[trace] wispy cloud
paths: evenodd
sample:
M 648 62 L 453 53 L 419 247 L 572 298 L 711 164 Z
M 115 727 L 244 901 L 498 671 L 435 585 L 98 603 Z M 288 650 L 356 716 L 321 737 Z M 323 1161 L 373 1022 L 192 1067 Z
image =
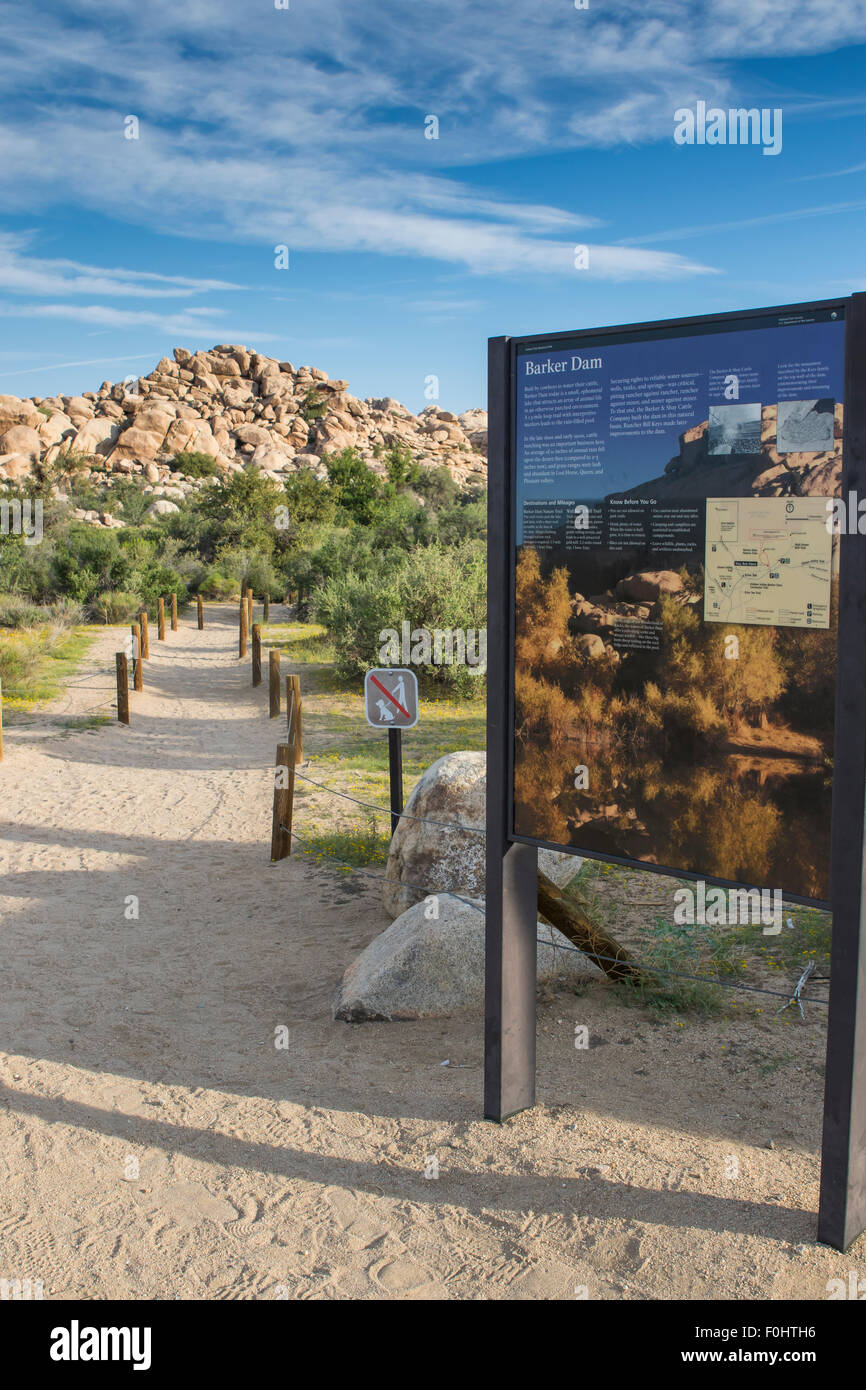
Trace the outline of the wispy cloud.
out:
M 15 293 L 55 295 L 72 295 L 85 294 L 103 297 L 144 298 L 183 298 L 215 291 L 241 290 L 242 286 L 219 280 L 166 275 L 123 268 L 101 268 L 65 259 L 54 259 L 25 254 L 25 249 L 34 242 L 33 234 L 0 232 L 0 289 Z
M 226 312 L 216 309 L 193 308 L 167 314 L 146 310 L 122 309 L 113 306 L 31 302 L 12 302 L 0 305 L 0 316 L 13 317 L 60 319 L 124 330 L 131 329 L 151 329 L 163 336 L 192 335 L 199 341 L 206 334 L 227 333 Z M 242 330 L 233 326 L 229 329 L 234 336 L 243 336 L 252 341 L 274 340 L 274 334 L 254 329 Z
M 146 360 L 152 362 L 152 353 L 147 354 L 132 354 L 119 357 L 115 356 L 92 359 L 82 359 L 57 363 L 35 365 L 9 372 L 4 370 L 2 374 L 4 379 L 20 376 L 30 376 L 37 373 L 91 365 L 100 365 L 104 366 L 117 365 L 129 362 Z M 16 358 L 21 354 L 15 353 Z
M 698 97 L 722 103 L 737 93 L 724 60 L 819 53 L 866 39 L 866 0 L 801 0 L 792 23 L 789 0 L 672 0 L 659 9 L 634 0 L 578 11 L 566 3 L 526 9 L 492 0 L 442 0 L 420 19 L 402 0 L 382 0 L 375 10 L 335 0 L 280 11 L 269 5 L 239 8 L 235 0 L 150 0 L 143 23 L 140 6 L 116 7 L 107 26 L 104 0 L 47 1 L 38 26 L 24 8 L 0 0 L 0 80 L 7 95 L 0 144 L 6 210 L 29 214 L 68 203 L 165 233 L 259 244 L 265 267 L 279 242 L 301 251 L 341 251 L 432 259 L 475 274 L 572 276 L 572 244 L 595 234 L 588 277 L 664 281 L 704 274 L 711 268 L 675 253 L 639 250 L 651 237 L 605 244 L 591 188 L 575 190 L 564 202 L 586 201 L 590 210 L 513 197 L 471 181 L 471 166 L 545 152 L 671 139 L 672 111 Z M 218 282 L 178 281 L 64 261 L 30 264 L 12 249 L 0 274 L 0 287 L 28 295 L 148 298 L 189 296 L 238 288 Z M 126 141 L 122 124 L 129 113 L 140 121 L 140 139 Z M 425 140 L 424 121 L 432 113 L 439 119 L 439 140 Z M 62 98 L 52 75 L 63 71 Z M 689 229 L 660 236 L 701 235 Z
M 661 241 L 715 235 L 719 233 L 767 225 L 805 220 L 810 218 L 866 211 L 866 199 L 848 202 L 825 204 L 804 208 L 765 214 L 757 217 L 724 222 L 717 221 L 709 224 L 697 224 L 659 231 L 635 237 L 621 239 L 620 246 L 632 246 Z
M 236 4 L 221 0 L 176 5 L 152 0 L 144 26 L 137 11 L 119 12 L 108 30 L 99 0 L 81 0 L 73 12 L 49 0 L 50 23 L 34 27 L 16 6 L 0 4 L 5 39 L 0 74 L 9 98 L 0 135 L 6 206 L 9 211 L 49 210 L 60 199 L 162 232 L 261 244 L 264 266 L 273 246 L 431 259 L 477 274 L 571 275 L 573 245 L 594 231 L 597 248 L 589 276 L 663 280 L 700 274 L 707 268 L 679 255 L 633 254 L 602 245 L 601 220 L 590 211 L 512 197 L 454 174 L 460 167 L 523 153 L 669 137 L 671 112 L 698 79 L 702 92 L 723 92 L 726 78 L 711 74 L 704 55 L 708 11 L 697 20 L 686 0 L 675 0 L 663 18 L 648 17 L 640 0 L 621 0 L 616 17 L 549 6 L 526 18 L 491 0 L 473 6 L 442 0 L 421 38 L 398 0 L 384 0 L 373 19 L 364 9 L 329 0 L 310 8 L 248 10 L 239 25 Z M 74 295 L 183 296 L 222 286 L 174 283 L 57 260 L 39 270 L 11 259 L 0 285 L 23 292 Z M 65 74 L 62 100 L 44 79 L 60 63 Z M 122 124 L 129 113 L 139 118 L 139 140 L 125 140 Z M 424 139 L 425 116 L 439 117 L 439 140 Z M 626 75 L 635 95 L 622 101 L 622 79 Z

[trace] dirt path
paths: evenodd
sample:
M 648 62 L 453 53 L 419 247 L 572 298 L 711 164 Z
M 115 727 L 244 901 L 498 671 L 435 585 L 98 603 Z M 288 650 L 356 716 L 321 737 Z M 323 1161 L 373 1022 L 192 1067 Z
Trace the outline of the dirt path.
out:
M 163 646 L 152 639 L 146 692 L 133 696 L 132 724 L 40 737 L 10 728 L 0 776 L 3 851 L 0 1022 L 0 1277 L 42 1279 L 47 1297 L 206 1298 L 576 1298 L 826 1298 L 827 1279 L 866 1272 L 864 1241 L 845 1257 L 814 1245 L 823 1037 L 821 1018 L 787 1026 L 730 1021 L 656 1028 L 601 989 L 585 997 L 557 995 L 539 1006 L 539 1107 L 498 1128 L 480 1117 L 481 1020 L 475 1015 L 415 1024 L 349 1026 L 331 1021 L 330 993 L 350 959 L 387 924 L 374 887 L 295 859 L 268 864 L 272 762 L 280 725 L 268 720 L 266 687 L 251 691 L 248 664 L 237 662 L 233 612 L 213 607 L 200 634 L 188 617 Z M 94 684 L 104 680 L 116 642 L 109 633 L 92 652 Z M 590 1049 L 573 1048 L 576 1022 L 590 1026 Z M 288 1047 L 274 1046 L 278 1029 L 288 1029 Z M 315 737 L 314 702 L 304 716 Z

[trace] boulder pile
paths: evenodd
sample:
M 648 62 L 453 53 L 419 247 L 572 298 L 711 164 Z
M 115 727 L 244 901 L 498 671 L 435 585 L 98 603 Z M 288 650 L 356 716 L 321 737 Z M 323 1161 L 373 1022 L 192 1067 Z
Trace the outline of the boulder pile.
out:
M 89 467 L 92 482 L 109 485 L 117 478 L 137 478 L 145 492 L 154 494 L 155 512 L 171 510 L 189 493 L 206 484 L 206 479 L 184 476 L 181 465 L 171 467 L 178 453 L 195 452 L 212 456 L 218 476 L 250 465 L 275 480 L 306 466 L 324 477 L 326 455 L 353 446 L 373 470 L 385 474 L 384 454 L 395 445 L 408 450 L 414 462 L 425 468 L 446 467 L 460 486 L 486 482 L 487 416 L 483 410 L 469 410 L 459 417 L 432 404 L 416 417 L 392 397 L 360 399 L 350 394 L 346 380 L 331 379 L 326 371 L 271 358 L 237 345 L 219 345 L 207 352 L 174 348 L 173 358 L 163 357 L 149 375 L 115 384 L 105 381 L 97 391 L 74 396 L 20 398 L 0 394 L 0 484 L 18 485 L 38 468 L 68 454 Z M 104 514 L 81 515 L 105 526 Z

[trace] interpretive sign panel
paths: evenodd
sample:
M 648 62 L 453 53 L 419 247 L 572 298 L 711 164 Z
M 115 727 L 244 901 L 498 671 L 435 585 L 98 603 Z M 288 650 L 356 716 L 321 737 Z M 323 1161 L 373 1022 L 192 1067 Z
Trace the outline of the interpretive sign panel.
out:
M 488 650 L 486 872 L 485 1115 L 499 1121 L 535 1103 L 537 846 L 546 845 L 638 867 L 740 886 L 775 888 L 814 904 L 829 901 L 833 914 L 818 1239 L 844 1250 L 866 1227 L 866 662 L 866 293 L 841 301 L 523 339 L 496 338 L 489 341 Z
M 833 534 L 834 500 L 841 496 L 846 305 L 842 303 L 511 341 L 514 575 L 513 758 L 513 837 L 523 841 L 728 883 L 781 888 L 790 896 L 817 903 L 829 900 L 830 826 L 838 606 L 839 537 Z

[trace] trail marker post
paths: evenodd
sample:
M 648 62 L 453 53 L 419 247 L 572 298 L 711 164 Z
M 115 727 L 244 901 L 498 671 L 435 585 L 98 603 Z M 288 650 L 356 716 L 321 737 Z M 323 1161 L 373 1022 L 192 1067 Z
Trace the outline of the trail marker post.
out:
M 392 837 L 398 827 L 403 807 L 402 730 L 418 724 L 419 714 L 418 685 L 416 673 L 408 668 L 378 668 L 367 672 L 365 679 L 365 716 L 370 727 L 388 730 L 389 752 L 389 781 Z
M 269 621 L 269 613 L 270 601 L 269 592 L 266 590 L 263 597 L 263 623 L 267 624 Z
M 137 622 L 131 625 L 133 671 L 134 679 L 133 683 L 135 691 L 143 691 L 143 664 L 141 656 L 141 637 L 140 626 Z
M 254 623 L 252 627 L 252 687 L 258 687 L 262 682 L 261 641 L 261 629 L 260 624 Z
M 241 595 L 239 609 L 239 642 L 238 653 L 240 658 L 245 657 L 247 648 L 247 607 L 245 595 Z
M 296 675 L 288 675 L 286 679 L 287 719 L 287 731 L 290 743 L 295 751 L 295 763 L 303 762 L 302 729 L 302 703 L 300 683 L 300 677 Z
M 293 753 L 288 743 L 280 743 L 277 747 L 274 781 L 274 793 L 272 825 L 271 861 L 278 861 L 288 856 L 291 851 L 291 832 L 293 808 L 294 778 L 294 768 Z
M 158 600 L 158 641 L 165 641 L 165 605 L 164 600 L 161 596 Z
M 171 593 L 171 631 L 178 631 L 177 593 Z
M 204 618 L 203 601 L 200 593 L 197 597 L 197 622 L 198 630 L 203 630 L 204 626 Z
M 269 655 L 269 718 L 279 717 L 280 709 L 280 652 L 270 648 Z
M 149 646 L 149 636 L 148 617 L 146 609 L 142 609 L 140 613 L 141 641 L 141 654 L 144 659 L 149 659 L 150 655 Z
M 271 854 L 272 862 L 289 856 L 291 852 L 291 838 L 295 776 L 295 765 L 302 760 L 300 680 L 298 676 L 288 676 L 286 680 L 287 694 L 287 741 L 278 745 L 275 772 Z
M 129 700 L 128 658 L 125 652 L 116 652 L 117 711 L 118 721 L 130 725 Z

